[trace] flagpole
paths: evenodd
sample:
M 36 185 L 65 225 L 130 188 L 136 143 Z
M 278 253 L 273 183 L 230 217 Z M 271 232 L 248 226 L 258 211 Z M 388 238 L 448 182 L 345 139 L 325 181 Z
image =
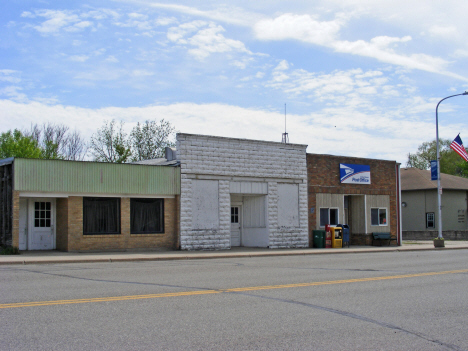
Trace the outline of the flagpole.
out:
M 457 94 L 446 97 L 439 101 L 436 107 L 436 138 L 437 160 L 437 181 L 438 203 L 438 238 L 443 240 L 442 231 L 442 212 L 441 195 L 442 191 L 441 187 L 440 170 L 440 162 L 439 143 L 439 139 L 438 116 L 438 108 L 441 102 L 447 99 L 457 96 L 464 95 L 468 95 L 468 91 L 463 92 L 465 93 Z

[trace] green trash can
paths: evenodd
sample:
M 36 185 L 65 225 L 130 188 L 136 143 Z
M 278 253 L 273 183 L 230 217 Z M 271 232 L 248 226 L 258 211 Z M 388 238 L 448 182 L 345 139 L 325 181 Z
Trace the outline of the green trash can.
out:
M 326 233 L 325 230 L 313 230 L 313 247 L 316 248 L 325 248 L 325 237 Z

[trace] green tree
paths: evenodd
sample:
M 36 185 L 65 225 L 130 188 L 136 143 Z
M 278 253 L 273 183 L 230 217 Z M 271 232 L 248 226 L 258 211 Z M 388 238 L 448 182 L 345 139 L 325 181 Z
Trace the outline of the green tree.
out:
M 92 135 L 91 140 L 89 145 L 89 149 L 94 158 L 95 161 L 103 162 L 124 163 L 130 159 L 131 155 L 131 148 L 126 134 L 123 129 L 124 122 L 120 122 L 120 127 L 117 127 L 115 120 L 109 121 L 111 122 L 105 121 L 104 126 L 99 129 L 96 133 Z
M 26 136 L 19 130 L 15 129 L 14 132 L 10 131 L 0 134 L 0 159 L 12 157 L 35 158 L 42 158 L 43 151 L 38 145 L 37 141 L 30 136 Z
M 468 177 L 468 166 L 464 160 L 455 152 L 450 148 L 451 140 L 445 139 L 439 139 L 440 167 L 440 172 L 442 173 L 459 176 Z M 425 170 L 430 169 L 430 161 L 437 159 L 436 139 L 429 142 L 424 142 L 418 147 L 418 151 L 414 154 L 408 153 L 408 159 L 406 165 L 408 167 L 413 167 Z
M 165 157 L 165 148 L 175 146 L 174 138 L 175 128 L 167 121 L 162 118 L 159 122 L 146 120 L 143 124 L 138 123 L 132 130 L 130 134 L 130 142 L 132 149 L 132 161 L 138 161 Z

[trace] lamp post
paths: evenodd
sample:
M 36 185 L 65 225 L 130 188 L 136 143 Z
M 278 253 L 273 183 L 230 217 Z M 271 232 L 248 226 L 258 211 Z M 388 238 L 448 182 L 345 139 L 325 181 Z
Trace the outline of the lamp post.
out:
M 442 214 L 441 195 L 441 191 L 440 168 L 440 163 L 439 142 L 438 119 L 438 108 L 441 102 L 452 97 L 464 95 L 468 95 L 468 91 L 463 92 L 465 93 L 457 94 L 446 97 L 439 101 L 436 107 L 436 138 L 437 160 L 437 178 L 438 200 L 438 218 L 439 216 L 438 225 L 438 238 L 441 239 L 443 238 L 442 233 Z

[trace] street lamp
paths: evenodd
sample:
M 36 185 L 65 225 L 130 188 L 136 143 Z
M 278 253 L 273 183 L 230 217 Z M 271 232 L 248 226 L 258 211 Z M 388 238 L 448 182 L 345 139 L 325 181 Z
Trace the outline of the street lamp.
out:
M 464 93 L 453 95 L 446 97 L 439 101 L 436 107 L 436 138 L 437 160 L 437 167 L 438 201 L 438 215 L 439 219 L 438 224 L 438 238 L 441 239 L 443 238 L 442 233 L 442 214 L 441 195 L 441 191 L 440 168 L 440 164 L 439 143 L 438 120 L 438 108 L 441 102 L 447 99 L 457 96 L 464 95 L 468 95 L 468 91 L 465 91 Z

